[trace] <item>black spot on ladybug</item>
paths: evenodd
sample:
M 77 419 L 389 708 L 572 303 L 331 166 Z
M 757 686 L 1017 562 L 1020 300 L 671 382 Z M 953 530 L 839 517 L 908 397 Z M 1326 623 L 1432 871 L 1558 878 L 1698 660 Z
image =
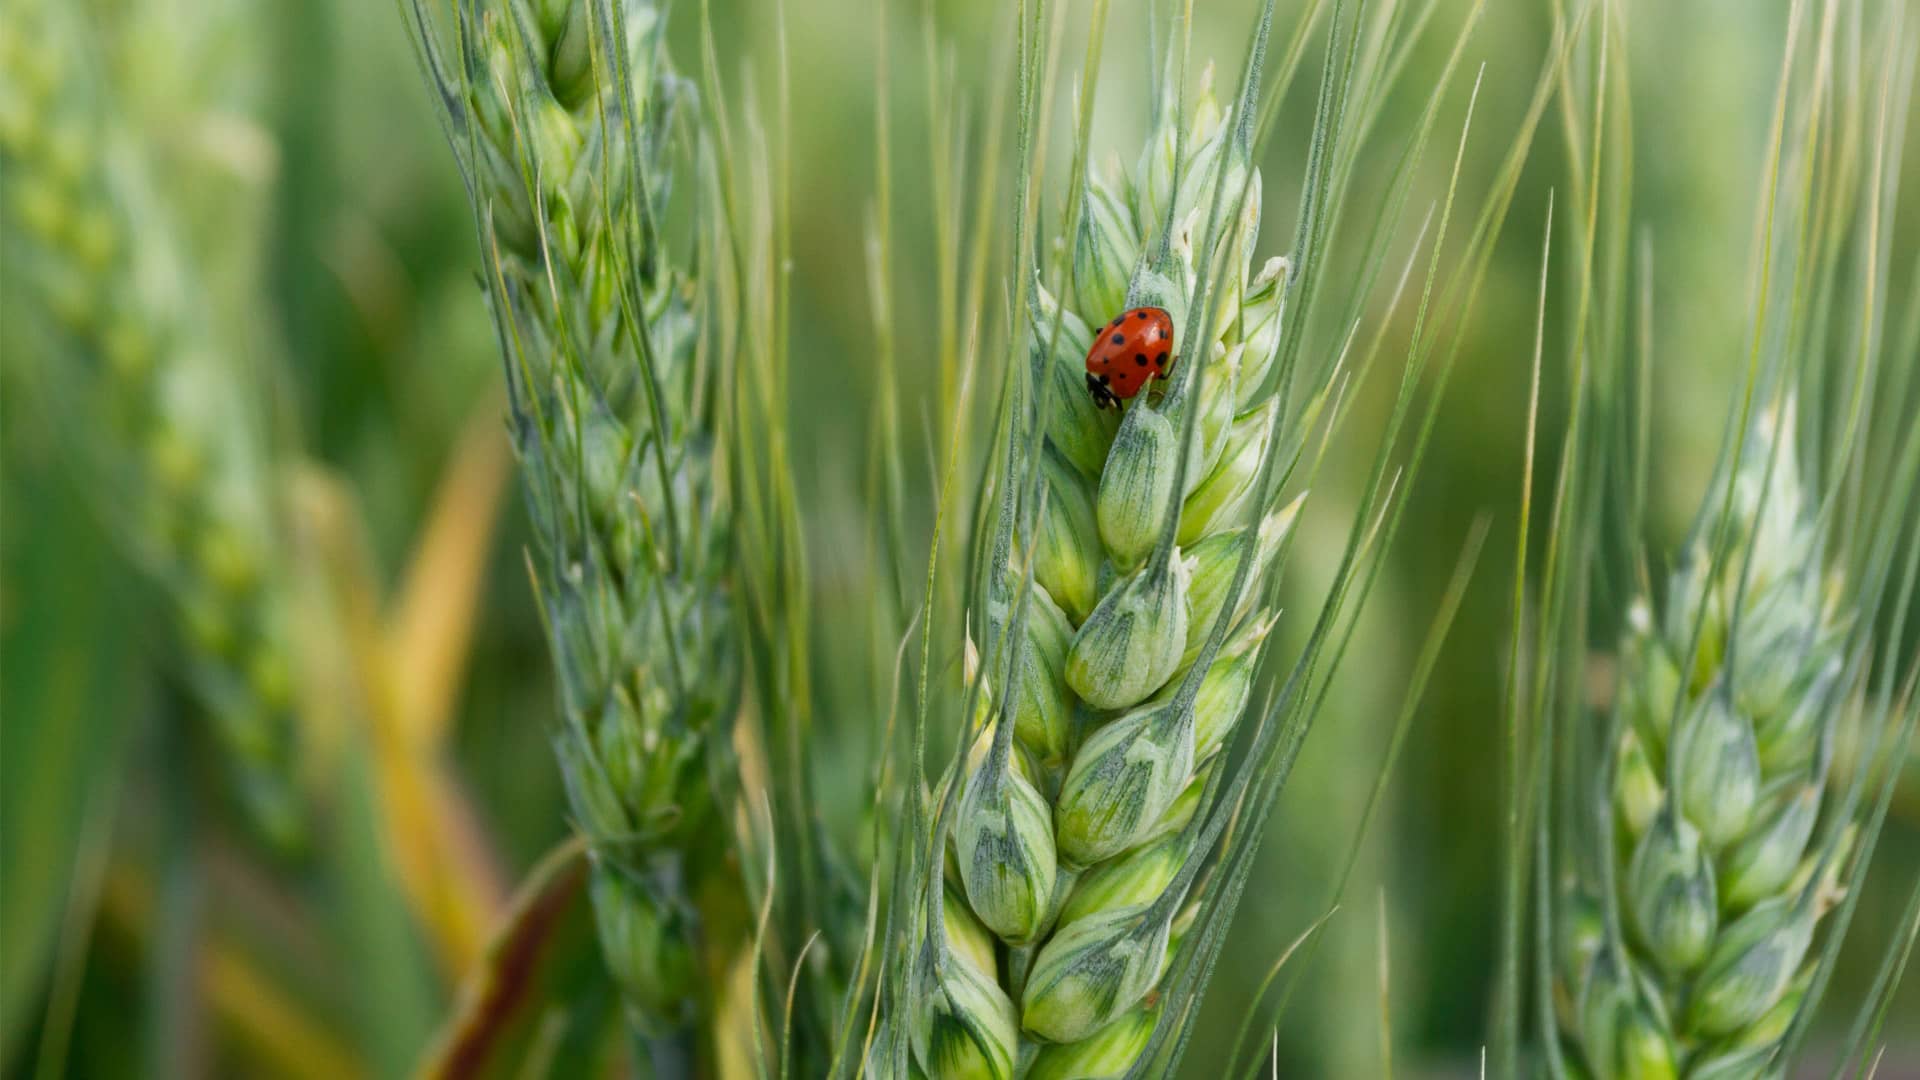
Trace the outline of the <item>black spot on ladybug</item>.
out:
M 1117 328 L 1121 326 L 1124 320 L 1124 315 L 1118 316 L 1109 324 L 1113 328 Z
M 1136 354 L 1135 361 L 1138 366 L 1145 367 L 1148 363 L 1148 357 L 1143 353 Z
M 1124 334 L 1115 333 L 1111 338 L 1111 342 L 1115 347 L 1124 346 L 1126 338 Z
M 1143 310 L 1134 312 L 1134 317 L 1138 320 L 1143 320 L 1148 318 L 1148 313 Z
M 1160 340 L 1165 337 L 1165 332 L 1163 328 L 1155 327 L 1153 333 L 1153 340 Z
M 1164 367 L 1168 360 L 1169 354 L 1165 351 L 1161 351 L 1154 360 L 1155 366 Z

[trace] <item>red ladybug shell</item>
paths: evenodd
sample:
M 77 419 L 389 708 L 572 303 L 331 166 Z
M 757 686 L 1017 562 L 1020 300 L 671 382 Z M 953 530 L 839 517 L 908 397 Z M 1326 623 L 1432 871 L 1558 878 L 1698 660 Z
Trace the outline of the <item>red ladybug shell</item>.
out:
M 1117 407 L 1120 401 L 1133 398 L 1153 378 L 1168 378 L 1173 364 L 1173 330 L 1171 317 L 1166 310 L 1154 307 L 1128 309 L 1098 331 L 1085 359 L 1087 387 L 1096 404 L 1102 408 Z

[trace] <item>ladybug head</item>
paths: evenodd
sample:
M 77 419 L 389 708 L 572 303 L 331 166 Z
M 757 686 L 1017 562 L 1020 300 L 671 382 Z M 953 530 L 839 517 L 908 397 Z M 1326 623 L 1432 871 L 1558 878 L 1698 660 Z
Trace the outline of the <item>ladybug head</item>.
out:
M 1085 378 L 1089 392 L 1096 406 L 1104 410 L 1118 407 L 1120 403 L 1119 397 L 1115 394 L 1092 373 L 1088 373 Z

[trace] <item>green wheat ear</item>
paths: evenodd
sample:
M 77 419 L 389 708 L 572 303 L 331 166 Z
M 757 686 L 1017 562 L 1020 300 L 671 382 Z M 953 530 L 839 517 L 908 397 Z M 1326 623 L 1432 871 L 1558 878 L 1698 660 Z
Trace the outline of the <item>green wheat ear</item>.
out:
M 200 291 L 199 269 L 179 245 L 183 223 L 169 218 L 147 148 L 124 127 L 77 11 L 52 0 L 17 0 L 0 11 L 0 162 L 5 168 L 6 253 L 49 348 L 29 373 L 113 532 L 167 594 L 179 632 L 187 681 L 204 710 L 244 815 L 264 843 L 284 855 L 304 850 L 311 822 L 295 776 L 300 758 L 297 673 L 290 638 L 291 578 L 282 564 L 284 540 L 273 510 L 271 452 L 253 379 L 259 358 L 232 348 L 210 325 L 214 302 Z
M 1580 296 L 1572 409 L 1554 494 L 1537 616 L 1529 605 L 1525 530 L 1532 491 L 1523 493 L 1508 696 L 1506 936 L 1494 1046 L 1498 1075 L 1522 1076 L 1521 1011 L 1530 1009 L 1543 1074 L 1564 1077 L 1778 1078 L 1795 1070 L 1843 941 L 1919 714 L 1907 623 L 1920 566 L 1907 519 L 1920 492 L 1920 432 L 1873 390 L 1912 384 L 1907 364 L 1920 329 L 1883 341 L 1884 263 L 1855 278 L 1833 272 L 1831 254 L 1857 242 L 1871 251 L 1893 197 L 1878 169 L 1820 152 L 1829 110 L 1872 133 L 1848 153 L 1885 154 L 1894 109 L 1857 91 L 1876 80 L 1832 79 L 1838 6 L 1815 0 L 1792 8 L 1770 130 L 1749 351 L 1721 459 L 1671 571 L 1657 575 L 1639 553 L 1653 460 L 1652 260 L 1643 247 L 1636 270 L 1639 326 L 1629 334 L 1617 282 L 1596 271 L 1632 250 L 1624 206 L 1631 132 L 1604 114 L 1627 96 L 1626 68 L 1597 67 L 1590 116 L 1574 111 L 1571 137 L 1592 156 L 1572 187 Z M 1612 700 L 1599 710 L 1584 697 L 1585 634 L 1596 610 L 1621 618 Z M 1905 957 L 1890 950 L 1841 1053 L 1866 1062 Z M 1863 6 L 1844 17 L 1898 28 L 1901 14 Z M 1896 45 L 1862 55 L 1865 70 L 1894 63 Z M 1609 550 L 1624 507 L 1626 551 Z M 1545 335 L 1536 338 L 1534 418 Z M 1548 272 L 1542 265 L 1540 327 L 1544 330 Z M 1776 233 L 1776 216 L 1813 223 Z M 1919 888 L 1903 921 L 1910 938 Z M 1529 907 L 1536 936 L 1522 948 Z
M 1738 457 L 1706 501 L 1694 536 L 1665 582 L 1663 611 L 1639 597 L 1629 608 L 1614 713 L 1595 773 L 1607 779 L 1601 812 L 1573 822 L 1568 835 L 1593 847 L 1599 885 L 1572 879 L 1554 901 L 1558 923 L 1551 998 L 1569 1058 L 1601 1077 L 1744 1077 L 1776 1075 L 1790 1063 L 1841 933 L 1881 811 L 1862 800 L 1867 773 L 1835 766 L 1835 747 L 1850 746 L 1865 770 L 1895 727 L 1892 747 L 1904 746 L 1913 718 L 1889 727 L 1888 699 L 1867 690 L 1855 632 L 1872 618 L 1858 586 L 1823 569 L 1829 534 L 1796 455 L 1795 398 L 1789 393 L 1757 420 Z M 1888 562 L 1877 560 L 1866 576 L 1884 581 Z M 1920 440 L 1908 438 L 1907 457 L 1920 461 Z M 1912 587 L 1911 570 L 1900 588 L 1902 609 Z
M 1791 399 L 1759 422 L 1720 491 L 1709 496 L 1704 523 L 1667 580 L 1661 616 L 1642 600 L 1633 606 L 1622 652 L 1620 712 L 1613 752 L 1615 836 L 1612 877 L 1619 885 L 1620 936 L 1606 935 L 1590 955 L 1569 957 L 1564 986 L 1569 1028 L 1590 1067 L 1602 1076 L 1718 1075 L 1738 1061 L 1761 1061 L 1785 1032 L 1775 1013 L 1811 975 L 1808 958 L 1816 927 L 1831 906 L 1853 831 L 1814 826 L 1840 804 L 1828 791 L 1830 747 L 1855 704 L 1837 691 L 1846 658 L 1836 583 L 1822 579 L 1817 515 L 1790 449 L 1796 444 Z
M 688 130 L 697 120 L 695 96 L 666 57 L 661 9 L 643 0 L 489 0 L 460 6 L 451 65 L 424 4 L 414 4 L 415 36 L 473 199 L 510 393 L 509 423 L 540 548 L 532 565 L 558 679 L 562 717 L 553 739 L 576 823 L 589 838 L 594 868 L 592 895 L 607 964 L 640 1032 L 673 1040 L 686 1032 L 700 1004 L 693 952 L 702 931 L 691 899 L 697 879 L 725 850 L 709 780 L 710 758 L 723 751 L 742 683 L 730 573 L 731 518 L 715 399 L 721 376 L 701 331 L 703 291 L 662 235 L 669 199 L 697 204 L 711 185 L 675 181 L 692 157 Z
M 1164 974 L 1190 880 L 1177 880 L 1197 853 L 1210 757 L 1229 736 L 1245 705 L 1246 657 L 1267 627 L 1256 603 L 1293 514 L 1248 498 L 1272 437 L 1271 388 L 1258 390 L 1277 350 L 1286 262 L 1261 268 L 1248 257 L 1258 225 L 1257 193 L 1211 222 L 1204 216 L 1219 191 L 1231 207 L 1261 184 L 1237 127 L 1206 86 L 1182 119 L 1170 86 L 1135 172 L 1087 178 L 1075 257 L 1088 277 L 1070 305 L 1034 281 L 1023 335 L 1033 366 L 998 443 L 997 514 L 983 589 L 987 659 L 974 677 L 985 741 L 962 774 L 950 824 L 958 898 L 1016 956 L 1013 978 L 964 964 L 953 943 L 926 942 L 913 995 L 913 1045 L 917 1064 L 931 1075 L 1008 1076 L 1041 1045 L 1054 1045 L 1043 1071 L 1056 1074 L 1074 1062 L 1139 1058 L 1155 1030 L 1143 1005 Z M 1217 317 L 1176 324 L 1176 333 L 1205 335 L 1179 347 L 1193 371 L 1131 401 L 1118 425 L 1093 407 L 1081 375 L 1092 332 L 1120 313 L 1086 304 L 1132 302 L 1151 281 L 1168 292 L 1153 299 L 1180 315 L 1193 295 L 1223 304 Z M 1205 623 L 1190 620 L 1196 560 L 1183 547 L 1209 552 Z M 1241 562 L 1250 566 L 1230 609 L 1224 588 Z M 1046 490 L 1038 505 L 1021 494 L 1035 476 Z M 1027 430 L 1044 433 L 1030 450 Z
M 1146 145 L 1133 164 L 1096 175 L 1086 166 L 1106 5 L 1095 4 L 1060 240 L 1034 243 L 1035 187 L 1047 90 L 1047 5 L 1022 6 L 1018 56 L 1019 135 L 1009 306 L 1017 313 L 990 464 L 982 481 L 960 691 L 937 692 L 931 633 L 923 637 L 915 741 L 885 954 L 861 1059 L 878 1075 L 1139 1077 L 1177 1067 L 1272 804 L 1294 761 L 1396 529 L 1399 483 L 1417 474 L 1433 407 L 1410 408 L 1436 341 L 1419 328 L 1343 554 L 1304 646 L 1284 682 L 1261 672 L 1273 591 L 1300 505 L 1287 489 L 1309 484 L 1346 407 L 1344 361 L 1438 110 L 1436 94 L 1392 169 L 1385 212 L 1367 244 L 1334 342 L 1315 341 L 1288 309 L 1309 310 L 1328 282 L 1322 257 L 1340 234 L 1343 197 L 1388 76 L 1389 39 L 1352 33 L 1346 5 L 1335 0 L 1293 259 L 1256 259 L 1261 183 L 1252 148 L 1275 117 L 1258 100 L 1273 7 L 1264 5 L 1232 103 L 1188 88 L 1184 19 L 1175 18 L 1165 72 L 1154 81 Z M 1086 392 L 1084 360 L 1094 332 L 1130 306 L 1158 306 L 1171 314 L 1179 358 L 1171 379 L 1104 413 Z M 1470 303 L 1518 168 L 1507 170 L 1467 249 L 1477 266 L 1441 303 L 1450 313 Z M 947 718 L 965 750 L 928 791 L 918 756 L 934 717 Z M 944 915 L 958 903 L 989 938 L 990 968 Z M 1375 72 L 1347 127 L 1348 71 Z M 1451 207 L 1451 188 L 1434 235 L 1432 285 Z M 1316 23 L 1302 19 L 1286 55 L 1297 55 Z M 1356 363 L 1364 374 L 1383 345 L 1377 334 Z M 1393 462 L 1403 430 L 1412 456 L 1403 472 Z M 937 542 L 925 603 L 939 596 Z M 1468 32 L 1463 29 L 1441 84 L 1454 73 Z M 946 926 L 946 935 L 900 931 L 902 927 Z
M 1277 443 L 1304 441 L 1317 409 L 1289 414 L 1302 429 L 1279 430 L 1288 381 L 1277 373 L 1292 266 L 1283 258 L 1256 260 L 1261 180 L 1250 150 L 1270 9 L 1263 17 L 1237 97 L 1227 106 L 1213 95 L 1210 71 L 1189 99 L 1173 47 L 1142 153 L 1098 176 L 1085 170 L 1087 108 L 1101 36 L 1093 35 L 1063 260 L 1015 272 L 1022 312 L 994 450 L 982 561 L 972 588 L 981 649 L 970 639 L 962 708 L 970 748 L 935 792 L 933 878 L 908 898 L 916 925 L 947 926 L 948 935 L 916 935 L 893 961 L 905 986 L 873 1049 L 892 1052 L 890 1068 L 940 1076 L 1122 1076 L 1150 1069 L 1189 1007 L 1163 1008 L 1170 976 L 1199 914 L 1214 909 L 1200 876 L 1222 824 L 1258 769 L 1219 761 L 1248 710 L 1271 615 L 1263 607 L 1300 503 L 1279 500 Z M 1130 306 L 1161 306 L 1173 316 L 1179 358 L 1172 378 L 1127 402 L 1117 418 L 1096 408 L 1085 387 L 1083 360 L 1096 334 Z M 983 959 L 946 914 L 958 903 L 991 944 Z M 1031 100 L 1032 68 L 1023 64 L 1023 102 Z M 1022 112 L 1022 146 L 1029 146 L 1031 113 Z

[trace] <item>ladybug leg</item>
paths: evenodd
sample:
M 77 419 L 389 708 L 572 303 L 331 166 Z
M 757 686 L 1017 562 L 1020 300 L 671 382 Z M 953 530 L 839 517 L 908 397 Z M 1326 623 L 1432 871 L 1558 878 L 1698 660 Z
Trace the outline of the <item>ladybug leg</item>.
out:
M 1179 356 L 1174 356 L 1169 360 L 1164 369 L 1156 377 L 1162 380 L 1167 380 L 1171 378 L 1177 365 L 1179 360 Z

